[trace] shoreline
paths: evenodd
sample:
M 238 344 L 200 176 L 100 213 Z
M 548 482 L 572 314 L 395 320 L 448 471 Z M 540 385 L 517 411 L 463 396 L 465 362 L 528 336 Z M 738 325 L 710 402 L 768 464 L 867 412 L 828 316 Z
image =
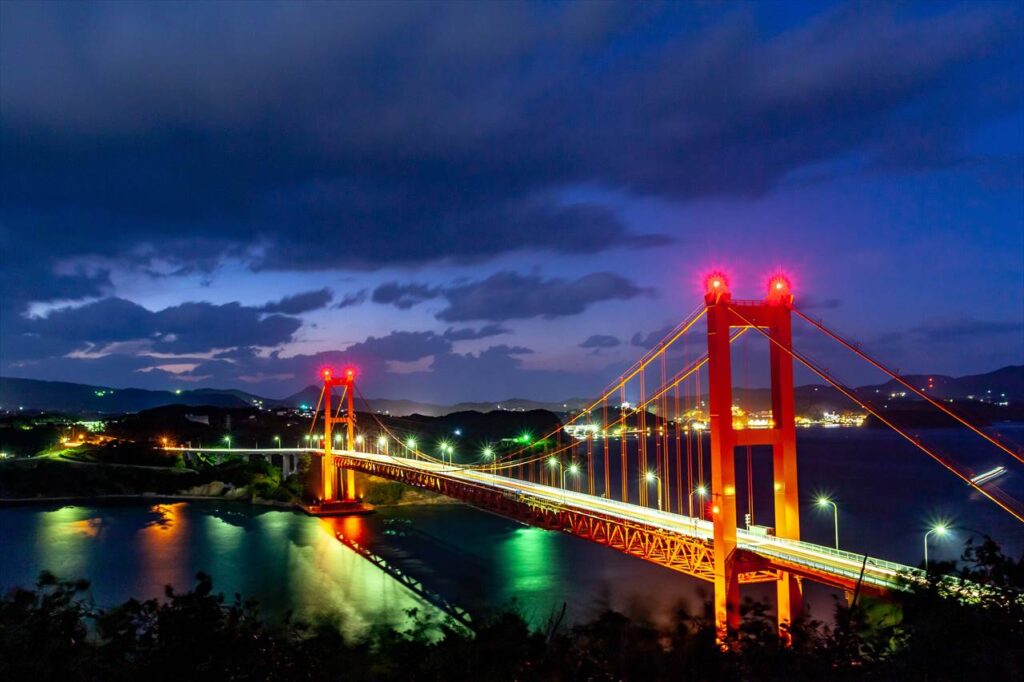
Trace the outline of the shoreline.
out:
M 244 503 L 256 506 L 303 510 L 297 503 L 281 502 L 270 500 L 239 498 L 232 498 L 224 496 L 177 494 L 147 493 L 131 493 L 129 494 L 101 494 L 74 496 L 27 497 L 23 498 L 0 498 L 0 508 L 37 504 L 111 502 L 122 501 L 126 502 L 159 500 L 174 501 L 219 501 Z
M 125 502 L 164 501 L 216 501 L 245 504 L 282 510 L 292 510 L 306 513 L 301 503 L 293 503 L 270 500 L 241 498 L 232 498 L 224 496 L 144 493 L 132 493 L 130 494 L 105 494 L 74 496 L 59 496 L 16 498 L 0 498 L 0 509 L 37 504 L 75 504 Z M 438 501 L 415 500 L 408 503 L 382 504 L 373 505 L 373 509 L 388 509 L 408 506 L 463 505 L 463 503 L 440 495 Z

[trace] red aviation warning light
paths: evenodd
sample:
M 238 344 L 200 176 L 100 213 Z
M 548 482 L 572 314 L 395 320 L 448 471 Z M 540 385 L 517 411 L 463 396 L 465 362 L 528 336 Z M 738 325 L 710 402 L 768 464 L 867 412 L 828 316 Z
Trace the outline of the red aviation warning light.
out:
M 322 369 L 322 376 L 325 382 L 330 382 L 333 374 L 333 370 L 329 368 Z
M 345 369 L 344 373 L 347 381 L 350 382 L 354 381 L 355 376 L 356 372 L 355 368 L 351 367 Z
M 724 299 L 728 300 L 730 296 L 728 279 L 724 273 L 716 271 L 709 274 L 705 280 L 705 299 L 710 304 L 717 303 Z
M 775 304 L 792 305 L 793 297 L 790 280 L 783 274 L 779 273 L 769 278 L 768 285 L 768 290 L 766 300 L 770 303 Z

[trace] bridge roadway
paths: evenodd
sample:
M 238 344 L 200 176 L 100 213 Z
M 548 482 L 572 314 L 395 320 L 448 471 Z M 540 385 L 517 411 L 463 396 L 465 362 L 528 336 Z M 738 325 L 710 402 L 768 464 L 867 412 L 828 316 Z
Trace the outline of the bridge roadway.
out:
M 712 522 L 541 484 L 435 462 L 371 453 L 344 451 L 335 453 L 343 466 L 347 464 L 368 472 L 410 482 L 408 478 L 396 475 L 395 468 L 501 492 L 522 504 L 605 520 L 615 519 L 638 528 L 646 528 L 690 545 L 703 545 L 707 551 L 703 553 L 709 562 L 713 536 Z M 738 530 L 739 566 L 742 582 L 757 582 L 775 578 L 776 574 L 764 575 L 765 571 L 783 570 L 842 589 L 853 590 L 861 580 L 861 589 L 876 594 L 899 589 L 907 579 L 924 579 L 922 570 L 875 558 L 801 541 L 785 539 Z M 701 568 L 690 566 L 679 570 L 706 579 L 710 579 L 709 564 Z M 559 524 L 559 529 L 580 535 L 578 524 Z M 609 539 L 591 538 L 604 544 L 613 544 Z M 654 561 L 673 568 L 677 567 L 659 560 Z
M 714 525 L 709 521 L 477 470 L 425 460 L 346 450 L 332 452 L 340 465 L 436 491 L 512 518 L 577 535 L 707 581 L 713 578 L 711 553 Z M 852 591 L 859 583 L 862 591 L 879 594 L 898 589 L 908 580 L 923 580 L 925 575 L 920 569 L 816 544 L 737 530 L 738 552 L 737 563 L 741 582 L 773 581 L 782 570 L 834 587 Z M 166 450 L 231 454 L 323 454 L 322 450 L 311 448 L 212 448 L 170 447 Z

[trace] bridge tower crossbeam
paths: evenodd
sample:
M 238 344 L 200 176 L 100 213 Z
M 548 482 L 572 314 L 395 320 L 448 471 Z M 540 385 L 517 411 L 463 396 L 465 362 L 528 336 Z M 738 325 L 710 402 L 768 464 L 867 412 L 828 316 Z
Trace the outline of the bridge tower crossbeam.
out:
M 783 538 L 800 540 L 796 447 L 795 407 L 792 357 L 780 351 L 778 346 L 789 347 L 792 341 L 791 320 L 792 298 L 788 281 L 780 275 L 771 279 L 767 297 L 762 301 L 733 301 L 724 275 L 714 274 L 708 278 L 706 292 L 711 460 L 712 472 L 712 511 L 714 530 L 714 611 L 719 639 L 724 642 L 737 630 L 740 621 L 735 462 L 735 447 L 770 444 L 773 452 L 773 478 L 776 536 Z M 765 329 L 769 337 L 778 341 L 770 346 L 771 397 L 773 429 L 734 429 L 730 337 L 732 327 L 746 328 L 752 325 Z M 777 583 L 777 615 L 782 631 L 802 612 L 802 586 L 799 578 L 785 571 L 779 571 Z

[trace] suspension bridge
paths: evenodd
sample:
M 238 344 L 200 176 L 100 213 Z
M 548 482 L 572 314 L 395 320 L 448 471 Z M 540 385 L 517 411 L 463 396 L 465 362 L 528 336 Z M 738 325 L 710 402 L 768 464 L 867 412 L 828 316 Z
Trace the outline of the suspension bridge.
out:
M 549 433 L 509 445 L 485 448 L 481 461 L 459 464 L 442 448 L 437 457 L 375 416 L 385 451 L 368 452 L 356 430 L 354 369 L 322 372 L 323 388 L 313 421 L 314 430 L 322 413 L 324 428 L 321 446 L 304 450 L 318 460 L 316 513 L 347 513 L 358 506 L 356 471 L 430 490 L 531 525 L 569 533 L 714 584 L 715 625 L 723 642 L 739 627 L 740 584 L 775 583 L 778 618 L 782 633 L 802 609 L 802 581 L 809 580 L 852 593 L 884 594 L 926 577 L 922 570 L 838 549 L 801 540 L 793 362 L 798 362 L 973 489 L 1023 523 L 1024 506 L 960 462 L 896 423 L 873 401 L 850 388 L 793 343 L 793 318 L 800 320 L 1016 462 L 1024 463 L 1021 449 L 975 425 L 829 327 L 796 308 L 788 279 L 781 274 L 770 278 L 763 299 L 734 300 L 726 276 L 716 272 L 705 280 L 704 302 L 586 406 L 568 416 Z M 762 428 L 749 428 L 734 418 L 732 345 L 748 332 L 764 338 L 769 346 L 770 414 Z M 738 524 L 737 453 L 746 452 L 747 514 L 753 514 L 754 485 L 751 473 L 751 447 L 771 448 L 773 527 Z M 332 404 L 336 388 L 341 394 L 336 410 Z M 258 452 L 220 447 L 217 451 Z M 698 344 L 686 342 L 703 331 Z

